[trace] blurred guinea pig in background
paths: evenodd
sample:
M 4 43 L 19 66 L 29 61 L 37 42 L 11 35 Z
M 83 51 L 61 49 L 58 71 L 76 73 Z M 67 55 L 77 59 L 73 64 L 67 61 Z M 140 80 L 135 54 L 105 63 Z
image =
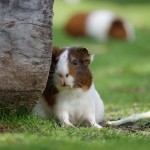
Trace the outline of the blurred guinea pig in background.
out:
M 128 21 L 122 17 L 119 16 L 113 12 L 108 10 L 96 10 L 98 11 L 88 12 L 80 12 L 74 15 L 69 19 L 64 28 L 65 28 L 65 31 L 70 35 L 74 37 L 83 37 L 88 36 L 93 38 L 99 41 L 104 41 L 112 38 L 116 39 L 119 39 L 129 41 L 134 41 L 135 37 L 134 29 L 132 24 Z

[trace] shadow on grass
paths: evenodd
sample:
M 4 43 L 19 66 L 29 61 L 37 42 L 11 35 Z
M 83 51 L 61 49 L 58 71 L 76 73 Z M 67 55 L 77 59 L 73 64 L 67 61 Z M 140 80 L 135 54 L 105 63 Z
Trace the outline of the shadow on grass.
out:
M 30 113 L 26 106 L 22 105 L 20 105 L 16 108 L 8 107 L 6 107 L 2 105 L 0 105 L 0 121 L 1 119 L 10 118 L 14 116 L 19 117 L 25 117 L 29 115 Z

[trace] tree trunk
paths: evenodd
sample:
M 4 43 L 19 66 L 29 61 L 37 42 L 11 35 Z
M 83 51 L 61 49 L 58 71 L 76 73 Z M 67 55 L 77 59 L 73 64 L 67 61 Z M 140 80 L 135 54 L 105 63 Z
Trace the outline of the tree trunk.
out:
M 53 7 L 53 0 L 0 0 L 0 105 L 0 109 L 5 107 L 10 108 L 11 106 L 14 110 L 18 104 L 22 104 L 28 107 L 28 108 L 32 108 L 32 104 L 36 101 L 41 94 L 45 87 L 47 81 L 50 65 L 51 60 L 52 42 L 52 29 Z

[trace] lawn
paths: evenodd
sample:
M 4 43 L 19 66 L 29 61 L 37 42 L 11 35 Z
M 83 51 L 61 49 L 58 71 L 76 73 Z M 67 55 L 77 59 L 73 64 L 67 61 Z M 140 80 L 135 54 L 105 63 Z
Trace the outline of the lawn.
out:
M 90 52 L 95 55 L 94 60 L 91 65 L 91 69 L 93 73 L 94 83 L 104 102 L 106 110 L 105 119 L 117 119 L 135 113 L 139 113 L 150 110 L 150 18 L 150 2 L 147 0 L 139 1 L 141 0 L 127 0 L 124 2 L 121 0 L 114 0 L 113 2 L 110 0 L 83 0 L 79 5 L 67 5 L 61 0 L 55 0 L 54 7 L 53 38 L 53 44 L 62 47 L 73 45 L 83 46 L 89 49 Z M 114 128 L 115 127 L 105 127 L 101 130 L 90 128 L 86 128 L 82 127 L 78 128 L 60 128 L 57 124 L 55 120 L 43 120 L 37 117 L 34 117 L 27 112 L 23 112 L 23 111 L 10 115 L 0 114 L 0 149 L 36 149 L 50 149 L 55 150 L 60 149 L 65 150 L 76 149 L 80 150 L 85 149 L 110 149 L 114 148 L 115 150 L 120 149 L 130 149 L 145 150 L 150 148 L 150 120 L 143 120 L 136 123 Z M 131 21 L 135 27 L 136 35 L 136 41 L 131 43 L 121 41 L 113 40 L 105 42 L 97 42 L 90 38 L 76 39 L 70 37 L 64 33 L 63 26 L 68 17 L 75 12 L 79 10 L 91 10 L 98 9 L 107 8 L 113 10 Z

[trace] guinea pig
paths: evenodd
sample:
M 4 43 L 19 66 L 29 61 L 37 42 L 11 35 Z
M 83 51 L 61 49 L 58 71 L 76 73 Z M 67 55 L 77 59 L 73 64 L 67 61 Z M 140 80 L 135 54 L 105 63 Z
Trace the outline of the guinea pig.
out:
M 119 16 L 115 13 L 111 11 L 107 10 L 95 10 L 97 11 L 87 12 L 81 12 L 77 13 L 70 18 L 66 24 L 64 28 L 66 32 L 70 35 L 74 37 L 81 37 L 88 36 L 99 41 L 104 41 L 112 38 L 130 41 L 133 41 L 135 38 L 134 30 L 133 26 L 130 22 Z
M 33 109 L 33 113 L 42 117 L 42 118 L 46 118 L 53 117 L 57 118 L 61 126 L 72 127 L 82 125 L 100 128 L 102 127 L 98 124 L 102 121 L 104 114 L 104 105 L 102 100 L 99 95 L 94 86 L 92 74 L 89 68 L 89 64 L 91 63 L 93 56 L 89 53 L 87 49 L 83 47 L 72 47 L 62 48 L 62 49 L 54 47 L 52 54 L 52 60 L 51 64 L 50 71 L 46 87 L 43 93 L 38 102 Z

